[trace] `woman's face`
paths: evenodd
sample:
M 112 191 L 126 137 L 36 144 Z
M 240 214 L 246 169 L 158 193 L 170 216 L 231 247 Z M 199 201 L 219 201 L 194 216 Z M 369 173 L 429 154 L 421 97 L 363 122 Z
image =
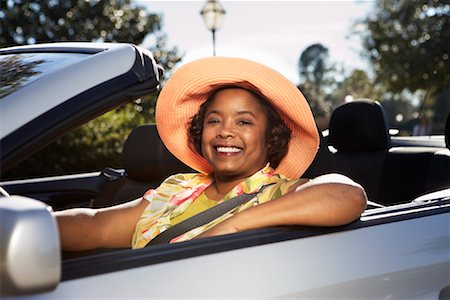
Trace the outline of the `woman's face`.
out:
M 256 98 L 249 92 L 243 89 L 237 88 L 230 88 L 219 91 L 215 95 L 206 111 L 203 125 L 202 140 L 202 152 L 205 159 L 210 163 L 214 170 L 216 176 L 222 176 L 234 178 L 244 178 L 250 176 L 265 166 L 267 162 L 267 156 L 268 150 L 265 141 L 265 134 L 267 123 L 267 118 L 263 109 Z

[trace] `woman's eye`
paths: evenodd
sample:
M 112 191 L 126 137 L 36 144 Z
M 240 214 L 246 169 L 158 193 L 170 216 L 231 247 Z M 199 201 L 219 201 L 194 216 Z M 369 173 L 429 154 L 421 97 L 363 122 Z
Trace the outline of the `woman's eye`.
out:
M 238 124 L 241 125 L 248 125 L 253 124 L 249 121 L 247 120 L 242 120 L 238 121 Z
M 205 122 L 208 124 L 214 124 L 219 122 L 219 120 L 217 119 L 209 119 Z

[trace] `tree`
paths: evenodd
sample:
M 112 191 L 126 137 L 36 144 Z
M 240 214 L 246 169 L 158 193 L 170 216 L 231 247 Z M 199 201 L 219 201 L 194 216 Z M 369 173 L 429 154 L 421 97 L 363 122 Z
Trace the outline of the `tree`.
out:
M 444 1 L 432 0 L 408 0 L 388 1 L 378 1 L 374 14 L 370 16 L 364 21 L 367 25 L 367 32 L 363 34 L 363 44 L 372 63 L 378 79 L 382 81 L 384 85 L 394 92 L 401 92 L 405 87 L 414 92 L 419 89 L 427 90 L 432 89 L 434 93 L 439 92 L 449 85 L 450 79 L 449 71 L 450 33 L 450 5 Z
M 354 99 L 365 98 L 381 101 L 383 96 L 384 91 L 381 85 L 376 85 L 372 79 L 368 75 L 365 71 L 359 69 L 355 69 L 346 77 L 341 81 L 337 83 L 337 88 L 332 91 L 332 96 L 335 100 L 332 102 L 336 105 L 344 102 L 345 98 L 349 96 Z
M 349 76 L 344 79 L 341 85 L 343 89 L 346 93 L 346 95 L 351 95 L 354 99 L 361 98 L 368 98 L 376 100 L 380 100 L 381 96 L 382 96 L 382 92 L 380 87 L 375 85 L 372 79 L 370 79 L 366 72 L 359 69 L 355 69 Z
M 329 50 L 321 44 L 313 44 L 306 48 L 302 53 L 300 57 L 298 65 L 300 77 L 305 82 L 313 82 L 316 90 L 317 96 L 322 91 L 325 81 L 326 77 L 326 73 L 333 69 L 328 66 Z
M 161 19 L 159 15 L 147 12 L 145 8 L 135 4 L 130 0 L 100 0 L 96 1 L 74 0 L 54 0 L 50 1 L 28 0 L 0 0 L 1 7 L 0 16 L 0 46 L 6 46 L 58 41 L 128 42 L 139 45 L 147 35 L 154 35 L 156 43 L 150 50 L 158 62 L 166 70 L 170 70 L 181 58 L 177 48 L 167 49 L 165 34 L 161 32 Z M 2 174 L 2 179 L 15 178 L 72 172 L 96 170 L 100 167 L 109 166 L 119 167 L 122 144 L 131 129 L 141 124 L 154 121 L 154 105 L 157 97 L 152 94 L 94 120 L 55 142 L 42 152 L 36 154 L 8 173 Z M 15 83 L 4 90 L 0 90 L 0 94 L 11 92 L 19 82 Z M 88 150 L 95 149 L 95 153 Z M 73 158 L 84 159 L 80 161 Z M 8 76 L 15 74 L 4 74 Z
M 55 0 L 51 1 L 29 0 L 13 0 L 7 1 L 1 0 L 2 6 L 0 13 L 0 47 L 59 41 L 125 42 L 139 45 L 147 35 L 155 35 L 156 44 L 150 48 L 156 59 L 166 70 L 170 70 L 181 58 L 177 48 L 167 49 L 165 34 L 161 32 L 161 18 L 158 14 L 149 13 L 145 8 L 134 3 L 130 0 L 103 0 L 95 1 L 73 0 Z
M 367 30 L 359 33 L 363 40 L 363 45 L 375 71 L 377 82 L 382 83 L 388 91 L 399 93 L 406 89 L 412 93 L 424 91 L 421 110 L 431 109 L 439 95 L 446 94 L 450 86 L 449 62 L 450 42 L 450 6 L 447 1 L 431 0 L 386 0 L 377 2 L 374 13 L 361 22 L 366 25 Z M 435 122 L 443 122 L 443 120 L 435 120 Z
M 333 78 L 329 75 L 334 69 L 329 62 L 329 52 L 327 48 L 321 44 L 314 44 L 307 47 L 301 54 L 298 64 L 298 68 L 301 82 L 298 86 L 305 96 L 309 103 L 314 114 L 318 118 L 327 118 L 331 112 L 331 103 L 326 100 L 327 91 L 327 87 L 330 88 L 335 82 Z
M 132 4 L 130 0 L 87 1 L 79 0 L 64 0 L 44 1 L 28 0 L 22 1 L 15 0 L 11 1 L 2 1 L 5 6 L 0 15 L 0 46 L 31 44 L 38 42 L 61 41 L 110 41 L 140 43 L 148 33 L 152 33 L 160 29 L 160 17 L 155 14 L 150 14 L 142 7 Z

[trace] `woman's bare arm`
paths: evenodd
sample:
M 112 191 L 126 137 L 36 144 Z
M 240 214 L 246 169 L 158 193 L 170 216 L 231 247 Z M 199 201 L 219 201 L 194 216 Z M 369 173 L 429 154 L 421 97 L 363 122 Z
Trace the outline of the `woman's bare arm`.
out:
M 275 226 L 286 225 L 329 226 L 335 226 L 347 224 L 357 219 L 366 208 L 367 197 L 362 187 L 343 175 L 335 174 L 328 174 L 316 178 L 305 183 L 293 187 L 291 192 L 279 198 L 248 209 L 230 218 L 198 236 L 203 237 L 225 234 L 252 229 Z
M 111 248 L 130 247 L 132 237 L 136 224 L 145 208 L 149 202 L 143 199 L 138 199 L 130 202 L 110 207 L 98 209 L 78 208 L 55 212 L 54 214 L 57 220 L 60 236 L 62 250 L 70 251 L 89 250 L 99 248 Z

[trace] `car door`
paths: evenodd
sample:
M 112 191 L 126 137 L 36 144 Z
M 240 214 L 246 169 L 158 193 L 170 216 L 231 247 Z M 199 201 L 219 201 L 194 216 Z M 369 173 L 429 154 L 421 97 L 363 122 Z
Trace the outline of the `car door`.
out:
M 450 267 L 448 222 L 450 215 L 450 203 L 444 197 L 430 202 L 377 209 L 367 212 L 360 221 L 337 228 L 311 228 L 291 227 L 262 229 L 168 245 L 158 245 L 138 250 L 120 250 L 62 261 L 62 282 L 53 292 L 35 296 L 34 299 L 63 299 L 68 297 L 81 298 L 167 298 L 240 298 L 273 299 L 280 298 L 297 299 L 310 298 L 333 299 L 337 298 L 350 299 L 444 299 L 450 283 L 448 272 Z

